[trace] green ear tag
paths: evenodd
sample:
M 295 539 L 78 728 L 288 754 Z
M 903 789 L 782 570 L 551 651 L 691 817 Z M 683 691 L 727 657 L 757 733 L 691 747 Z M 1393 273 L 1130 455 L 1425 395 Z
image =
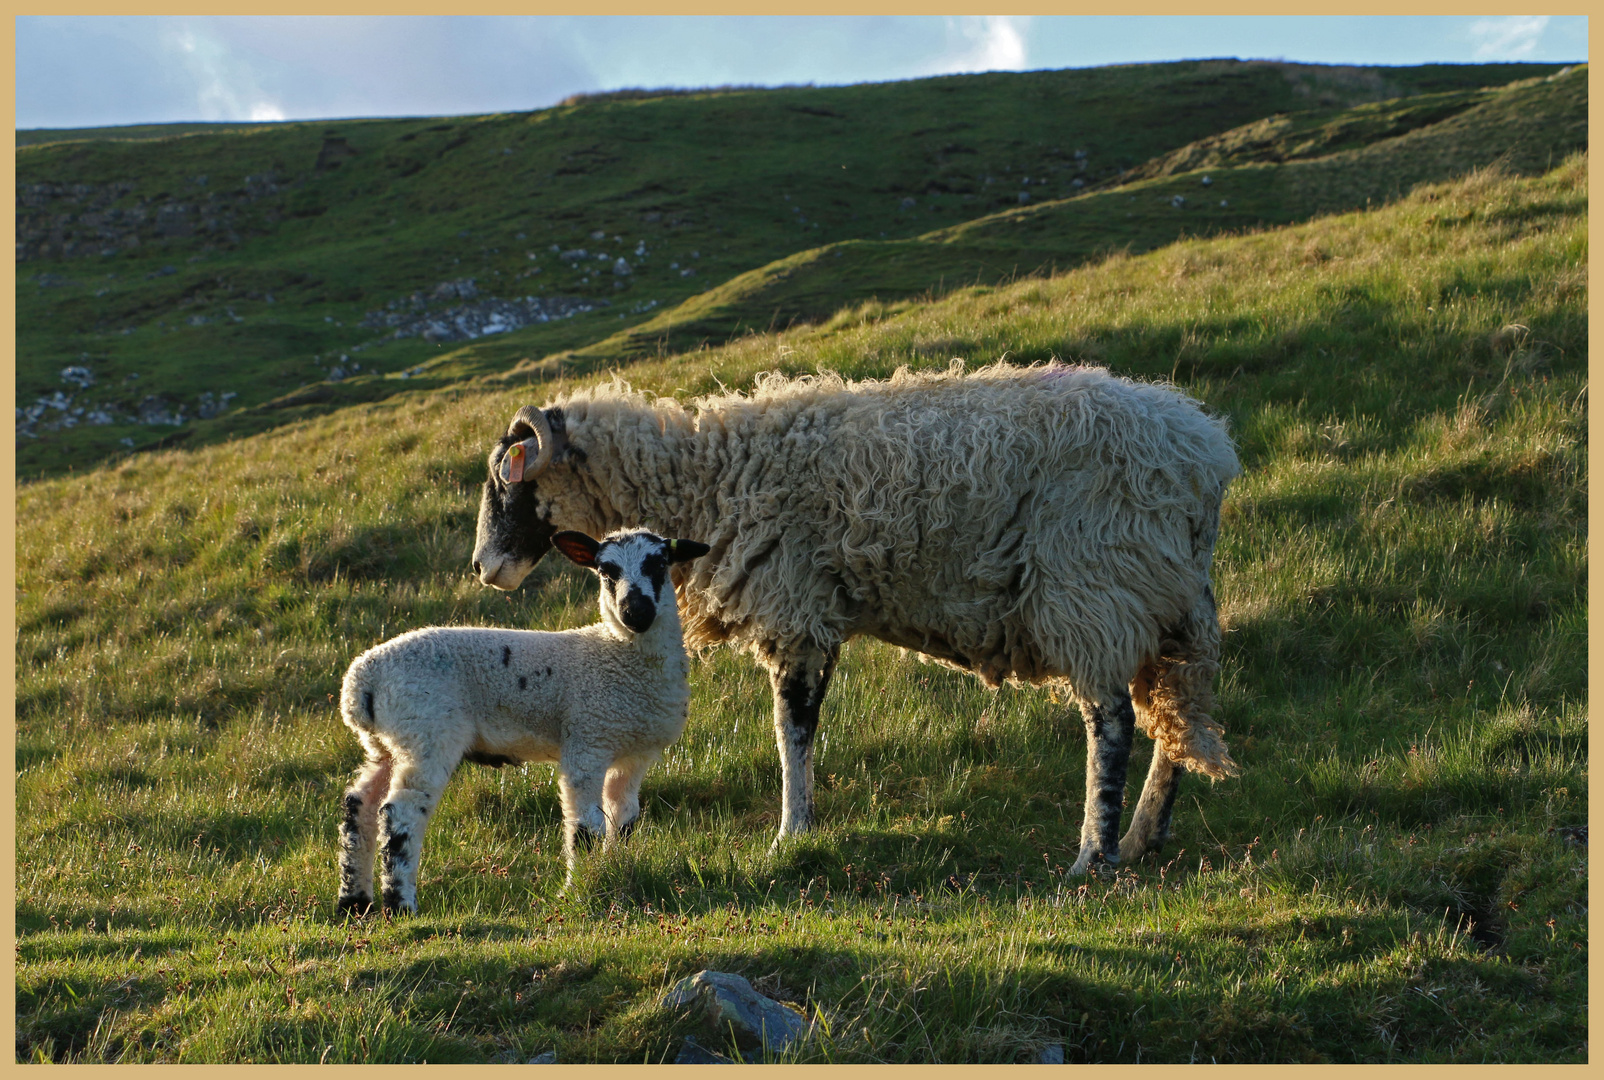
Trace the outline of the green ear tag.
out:
M 677 539 L 670 539 L 668 543 L 668 549 L 671 557 L 677 554 Z

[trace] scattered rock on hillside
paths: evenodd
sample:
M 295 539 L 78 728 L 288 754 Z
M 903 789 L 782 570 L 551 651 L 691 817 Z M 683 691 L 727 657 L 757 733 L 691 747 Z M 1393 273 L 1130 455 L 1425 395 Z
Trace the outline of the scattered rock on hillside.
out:
M 782 1049 L 806 1034 L 810 1025 L 801 1015 L 784 1005 L 757 992 L 748 980 L 736 974 L 704 970 L 679 981 L 663 1000 L 664 1007 L 679 1008 L 690 1006 L 701 1010 L 718 1031 L 732 1031 L 738 1044 L 748 1048 L 762 1047 L 765 1043 L 772 1049 Z
M 420 336 L 429 341 L 450 342 L 476 339 L 483 336 L 515 330 L 534 323 L 543 323 L 608 306 L 606 301 L 562 296 L 542 297 L 528 296 L 512 299 L 481 297 L 473 278 L 441 283 L 428 292 L 418 291 L 405 298 L 392 301 L 382 310 L 370 310 L 358 325 L 368 329 L 390 329 L 394 338 Z M 469 301 L 442 308 L 438 302 Z

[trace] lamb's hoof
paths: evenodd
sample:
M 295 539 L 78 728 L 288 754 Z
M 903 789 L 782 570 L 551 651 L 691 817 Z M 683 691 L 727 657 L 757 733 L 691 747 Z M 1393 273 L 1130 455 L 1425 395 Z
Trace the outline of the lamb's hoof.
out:
M 1119 852 L 1119 864 L 1124 865 L 1129 865 L 1139 861 L 1148 854 L 1153 854 L 1162 850 L 1164 841 L 1160 839 L 1154 839 L 1135 841 L 1128 837 L 1121 841 Z
M 405 899 L 397 891 L 387 890 L 383 893 L 382 914 L 387 917 L 416 914 L 416 904 L 414 900 Z
M 342 917 L 353 917 L 360 918 L 366 916 L 373 906 L 372 896 L 356 895 L 354 896 L 340 896 L 337 900 L 337 914 Z

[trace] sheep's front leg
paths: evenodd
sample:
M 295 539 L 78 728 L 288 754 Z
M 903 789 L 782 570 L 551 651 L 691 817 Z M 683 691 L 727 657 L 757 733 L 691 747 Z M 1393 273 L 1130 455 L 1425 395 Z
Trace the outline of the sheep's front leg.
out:
M 428 816 L 437 805 L 446 783 L 460 758 L 460 753 L 447 762 L 440 760 L 397 763 L 387 799 L 379 811 L 378 839 L 381 865 L 382 906 L 387 913 L 412 913 L 416 911 L 416 890 L 422 843 Z
M 339 861 L 340 881 L 337 906 L 338 913 L 365 914 L 373 902 L 373 881 L 380 805 L 388 789 L 393 761 L 386 751 L 369 747 L 370 758 L 361 768 L 357 778 L 343 795 Z
M 814 822 L 813 776 L 813 743 L 819 720 L 820 707 L 839 655 L 838 647 L 827 649 L 811 648 L 799 654 L 777 657 L 770 671 L 774 694 L 776 736 L 782 763 L 782 810 L 779 838 L 809 830 Z
M 641 812 L 639 793 L 642 780 L 653 759 L 652 757 L 616 760 L 606 776 L 603 794 L 603 807 L 608 827 L 608 843 L 626 840 L 634 829 Z
M 607 820 L 601 805 L 605 780 L 610 762 L 590 752 L 564 752 L 560 763 L 559 787 L 564 813 L 564 850 L 567 869 L 566 887 L 572 881 L 579 851 L 590 849 L 595 841 L 606 836 Z
M 1129 827 L 1120 844 L 1120 861 L 1130 863 L 1150 851 L 1158 851 L 1169 838 L 1173 807 L 1185 768 L 1168 759 L 1159 746 L 1155 745 L 1152 760 L 1141 797 L 1133 813 Z
M 1119 826 L 1135 725 L 1134 709 L 1129 694 L 1119 691 L 1088 707 L 1083 704 L 1088 741 L 1086 777 L 1086 795 L 1079 857 L 1070 869 L 1072 873 L 1086 873 L 1099 863 L 1112 866 L 1119 863 Z

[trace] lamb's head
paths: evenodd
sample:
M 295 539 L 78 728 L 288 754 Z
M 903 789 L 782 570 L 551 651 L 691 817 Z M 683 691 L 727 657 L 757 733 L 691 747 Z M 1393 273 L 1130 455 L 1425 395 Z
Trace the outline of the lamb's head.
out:
M 504 590 L 515 590 L 549 548 L 556 528 L 549 519 L 549 510 L 542 516 L 537 485 L 539 476 L 568 448 L 562 410 L 555 408 L 547 410 L 526 406 L 517 412 L 507 432 L 492 449 L 488 458 L 489 474 L 483 489 L 473 560 L 474 571 L 482 583 Z
M 653 626 L 660 608 L 674 609 L 674 592 L 667 567 L 705 555 L 710 547 L 692 540 L 666 539 L 644 529 L 615 531 L 600 541 L 574 530 L 554 533 L 550 543 L 576 564 L 595 570 L 601 581 L 600 607 L 603 621 L 622 637 L 645 633 Z

